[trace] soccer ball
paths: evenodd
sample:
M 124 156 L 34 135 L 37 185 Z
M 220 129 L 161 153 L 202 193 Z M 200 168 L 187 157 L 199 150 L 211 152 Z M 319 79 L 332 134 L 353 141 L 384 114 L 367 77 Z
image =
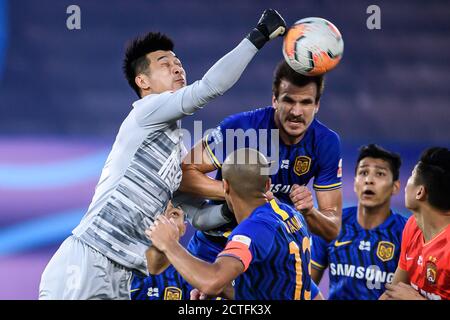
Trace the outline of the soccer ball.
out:
M 289 29 L 284 38 L 282 50 L 285 60 L 292 69 L 301 74 L 309 76 L 321 75 L 335 68 L 341 59 L 343 54 L 344 45 L 342 37 L 338 29 L 330 22 L 322 18 L 311 17 L 299 20 Z

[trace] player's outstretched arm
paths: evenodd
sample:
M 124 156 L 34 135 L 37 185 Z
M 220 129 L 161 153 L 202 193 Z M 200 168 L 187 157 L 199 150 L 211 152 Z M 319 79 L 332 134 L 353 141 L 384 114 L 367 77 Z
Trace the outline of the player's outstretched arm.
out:
M 179 206 L 184 212 L 187 219 L 196 230 L 207 231 L 212 230 L 230 222 L 234 219 L 234 215 L 225 204 L 211 204 L 203 198 L 196 197 L 186 193 L 181 192 L 178 190 L 174 195 L 172 202 L 175 206 Z
M 268 41 L 283 34 L 286 28 L 285 20 L 274 10 L 268 8 L 263 14 L 258 22 L 257 26 L 231 51 L 214 64 L 207 72 L 201 80 L 197 81 L 190 85 L 173 92 L 167 92 L 156 95 L 149 95 L 135 102 L 136 112 L 136 120 L 139 125 L 144 126 L 155 125 L 177 120 L 187 115 L 191 115 L 197 110 L 201 108 L 207 103 L 218 96 L 222 95 L 236 83 L 247 66 L 262 46 Z
M 160 216 L 150 228 L 150 238 L 154 246 L 155 246 L 164 253 L 172 264 L 185 280 L 200 291 L 208 295 L 215 296 L 221 294 L 226 286 L 239 275 L 244 272 L 244 265 L 236 258 L 224 256 L 219 258 L 212 264 L 204 261 L 193 256 L 178 242 L 178 231 L 175 224 L 163 216 Z

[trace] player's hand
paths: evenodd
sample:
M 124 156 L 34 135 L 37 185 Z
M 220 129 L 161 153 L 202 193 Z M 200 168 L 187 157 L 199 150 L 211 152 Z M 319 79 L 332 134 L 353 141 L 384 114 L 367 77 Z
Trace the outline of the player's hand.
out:
M 267 191 L 265 195 L 266 195 L 267 202 L 268 201 L 272 201 L 270 200 L 276 199 L 273 193 L 274 192 L 268 191 Z
M 190 292 L 190 300 L 205 300 L 207 299 L 207 295 L 199 290 L 195 288 Z
M 290 196 L 290 198 L 297 211 L 301 212 L 304 215 L 311 213 L 312 208 L 313 210 L 314 203 L 312 195 L 309 189 L 305 186 L 300 186 L 296 184 L 294 184 L 291 191 Z
M 284 20 L 281 16 L 276 10 L 270 9 L 266 9 L 259 20 L 257 26 L 248 34 L 247 38 L 254 44 L 256 48 L 261 49 L 264 45 L 268 41 L 284 34 L 286 30 L 286 24 Z
M 180 236 L 178 228 L 172 219 L 167 219 L 164 215 L 160 215 L 155 221 L 153 225 L 148 228 L 145 232 L 148 238 L 152 241 L 152 245 L 164 253 L 170 245 L 178 241 Z
M 386 283 L 385 287 L 386 287 L 385 295 L 385 299 L 388 300 L 426 300 L 423 296 L 418 293 L 413 287 L 405 283 L 401 282 L 394 284 Z

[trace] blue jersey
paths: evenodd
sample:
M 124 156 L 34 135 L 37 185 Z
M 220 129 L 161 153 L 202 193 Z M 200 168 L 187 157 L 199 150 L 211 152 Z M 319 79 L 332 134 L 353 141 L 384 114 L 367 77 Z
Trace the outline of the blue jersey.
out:
M 142 274 L 133 273 L 130 292 L 132 300 L 190 300 L 190 291 L 192 290 L 192 286 L 187 283 L 171 264 L 165 271 L 158 275 L 151 275 L 147 277 L 143 277 Z
M 305 185 L 314 178 L 313 189 L 318 190 L 329 190 L 341 188 L 341 159 L 340 140 L 338 135 L 317 120 L 313 120 L 301 141 L 294 145 L 287 145 L 280 139 L 270 144 L 271 130 L 277 130 L 274 119 L 274 108 L 270 106 L 233 115 L 222 121 L 218 127 L 204 137 L 203 143 L 213 163 L 218 169 L 216 179 L 221 180 L 221 164 L 227 155 L 239 148 L 248 147 L 256 149 L 261 152 L 269 159 L 278 160 L 278 170 L 271 175 L 272 184 L 270 189 L 278 199 L 290 204 L 289 194 L 293 184 Z M 243 140 L 238 139 L 239 132 L 243 133 L 247 132 L 247 138 Z M 250 139 L 252 136 L 257 139 Z
M 323 271 L 328 265 L 329 269 L 330 284 L 329 299 L 334 300 L 367 300 L 378 299 L 385 290 L 385 282 L 391 282 L 398 263 L 400 253 L 402 232 L 408 218 L 392 212 L 382 224 L 370 230 L 363 229 L 357 221 L 357 206 L 343 209 L 342 226 L 339 236 L 333 241 L 328 243 L 319 236 L 312 235 L 312 267 Z
M 313 189 L 321 191 L 331 190 L 341 188 L 342 164 L 341 157 L 340 140 L 338 135 L 317 120 L 313 120 L 301 141 L 294 145 L 287 145 L 280 139 L 270 144 L 270 131 L 277 129 L 274 119 L 274 108 L 270 106 L 230 116 L 221 122 L 217 128 L 203 138 L 204 147 L 217 169 L 216 180 L 222 180 L 221 165 L 226 156 L 238 148 L 249 147 L 256 149 L 263 153 L 269 160 L 278 161 L 278 170 L 271 175 L 271 190 L 277 199 L 292 205 L 289 195 L 293 184 L 306 185 L 313 179 Z M 256 145 L 249 139 L 241 140 L 237 138 L 239 129 L 251 136 L 256 137 Z M 231 230 L 236 224 L 230 224 L 218 229 L 225 233 Z M 210 234 L 217 234 L 217 229 Z
M 190 300 L 190 292 L 193 288 L 176 270 L 171 264 L 165 271 L 158 275 L 151 275 L 147 277 L 143 277 L 140 273 L 133 274 L 130 291 L 132 300 Z M 214 243 L 194 235 L 188 246 L 188 251 L 195 256 L 203 260 L 211 263 L 215 261 L 218 254 L 223 250 L 223 246 Z M 319 292 L 317 285 L 311 280 L 311 298 L 314 299 Z
M 158 275 L 150 275 L 144 278 L 141 274 L 134 273 L 132 279 L 130 291 L 132 300 L 190 300 L 190 292 L 193 288 L 176 270 L 171 264 L 168 268 Z M 224 248 L 212 243 L 205 244 L 201 239 L 193 237 L 188 244 L 187 250 L 193 255 L 203 260 L 211 263 L 215 261 L 217 254 Z
M 341 188 L 342 164 L 340 142 L 338 134 L 328 128 L 317 120 L 312 122 L 301 141 L 295 145 L 285 145 L 281 139 L 277 139 L 278 147 L 278 155 L 275 154 L 276 149 L 268 142 L 271 135 L 269 131 L 277 128 L 274 121 L 274 107 L 267 107 L 232 115 L 223 120 L 218 127 L 204 137 L 203 145 L 213 163 L 217 169 L 216 180 L 222 180 L 221 165 L 227 154 L 241 147 L 252 147 L 260 151 L 270 159 L 278 159 L 278 171 L 271 175 L 271 190 L 278 199 L 292 205 L 289 195 L 293 184 L 305 185 L 314 178 L 313 189 L 326 191 Z M 197 231 L 191 240 L 196 246 L 196 252 L 209 257 L 215 257 L 227 242 L 227 238 L 236 225 L 235 220 L 217 229 L 205 232 Z M 250 134 L 252 128 L 256 133 L 256 139 L 257 145 L 252 145 L 248 139 L 243 141 L 245 145 L 239 145 L 236 136 L 232 136 L 234 141 L 228 141 L 227 130 L 241 130 Z M 313 283 L 313 294 L 319 291 Z M 232 148 L 226 147 L 231 144 Z
M 224 250 L 218 256 L 231 256 L 240 260 L 244 266 L 244 272 L 235 279 L 235 300 L 279 300 L 304 299 L 309 300 L 311 296 L 310 259 L 310 240 L 304 219 L 296 210 L 285 204 L 273 200 L 268 203 L 257 208 L 234 229 Z

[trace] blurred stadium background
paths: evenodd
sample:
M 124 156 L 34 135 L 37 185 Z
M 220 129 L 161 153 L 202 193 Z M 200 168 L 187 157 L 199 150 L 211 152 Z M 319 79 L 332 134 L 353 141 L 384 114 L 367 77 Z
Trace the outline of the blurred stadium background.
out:
M 121 64 L 126 40 L 150 30 L 160 30 L 174 38 L 176 54 L 182 59 L 190 82 L 200 78 L 214 62 L 239 42 L 255 24 L 263 10 L 268 7 L 276 8 L 290 25 L 300 18 L 311 16 L 323 17 L 333 22 L 343 34 L 345 45 L 344 57 L 339 66 L 327 76 L 327 83 L 318 118 L 341 135 L 344 163 L 344 205 L 356 204 L 352 189 L 354 163 L 358 147 L 363 144 L 375 142 L 400 153 L 404 163 L 401 170 L 401 180 L 404 185 L 421 151 L 427 146 L 440 145 L 449 147 L 450 55 L 450 3 L 446 0 L 401 0 L 379 1 L 354 0 L 336 1 L 315 0 L 293 1 L 193 1 L 57 0 L 0 0 L 0 299 L 37 299 L 41 271 L 61 242 L 79 222 L 89 204 L 102 168 L 121 122 L 126 116 L 135 97 L 122 75 Z M 192 117 L 183 120 L 184 128 L 193 129 L 193 120 L 203 120 L 203 129 L 215 127 L 226 115 L 270 104 L 272 71 L 276 63 L 282 59 L 280 39 L 269 44 L 257 55 L 235 87 Z M 66 7 L 76 3 L 81 9 L 81 30 L 66 29 Z M 381 8 L 381 30 L 370 30 L 366 28 L 367 6 L 375 4 Z M 393 207 L 404 215 L 403 192 L 393 199 Z M 327 295 L 326 281 L 320 286 Z M 188 240 L 192 230 L 183 240 Z

